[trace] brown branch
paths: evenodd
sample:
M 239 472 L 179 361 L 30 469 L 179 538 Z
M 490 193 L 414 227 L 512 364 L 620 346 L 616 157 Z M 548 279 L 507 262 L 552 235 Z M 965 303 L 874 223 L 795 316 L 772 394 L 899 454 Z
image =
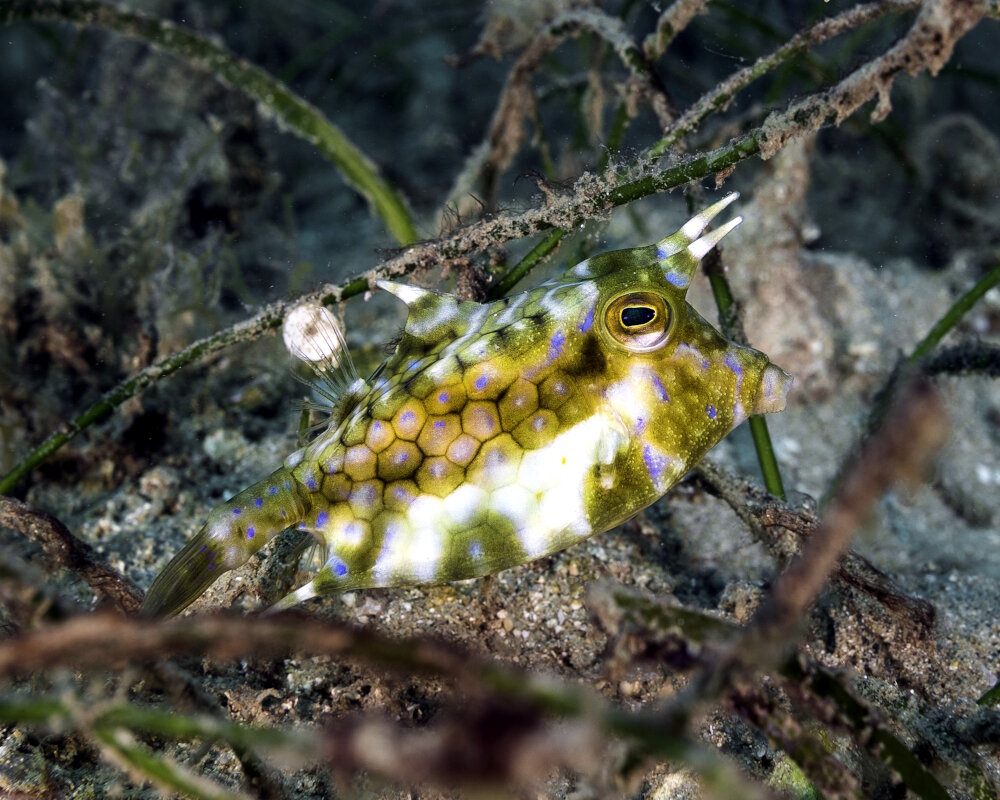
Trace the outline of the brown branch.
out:
M 55 568 L 65 568 L 81 577 L 93 590 L 100 601 L 107 601 L 121 611 L 129 614 L 137 612 L 142 602 L 143 592 L 100 558 L 89 544 L 79 539 L 57 518 L 12 498 L 0 497 L 0 525 L 16 530 L 41 545 L 49 565 Z
M 709 461 L 702 461 L 695 470 L 695 474 L 707 491 L 725 501 L 758 541 L 781 563 L 793 557 L 818 528 L 820 521 L 811 511 L 789 505 L 742 477 L 728 472 Z M 925 636 L 929 634 L 935 617 L 934 607 L 923 599 L 910 596 L 889 576 L 877 568 L 867 558 L 849 550 L 841 560 L 833 575 L 834 579 L 874 598 L 890 611 L 900 616 Z
M 655 32 L 647 36 L 643 43 L 643 49 L 647 59 L 651 62 L 659 58 L 678 34 L 686 28 L 695 17 L 705 12 L 709 0 L 676 0 L 670 6 L 663 11 L 657 21 Z
M 487 136 L 488 147 L 483 166 L 496 176 L 511 164 L 524 138 L 524 121 L 534 107 L 534 97 L 530 85 L 531 78 L 546 56 L 555 50 L 566 38 L 576 36 L 584 30 L 593 32 L 609 43 L 630 73 L 632 82 L 647 101 L 663 127 L 670 124 L 674 117 L 670 104 L 642 52 L 629 37 L 621 20 L 597 9 L 570 9 L 559 15 L 532 39 L 510 70 Z
M 945 410 L 939 394 L 927 380 L 914 380 L 901 389 L 883 427 L 865 443 L 855 463 L 821 522 L 780 577 L 752 620 L 747 630 L 726 647 L 711 667 L 696 675 L 684 692 L 663 711 L 663 718 L 684 726 L 700 705 L 719 696 L 739 673 L 771 667 L 780 664 L 797 638 L 796 631 L 813 601 L 846 551 L 849 541 L 866 518 L 878 497 L 898 481 L 914 482 L 920 478 L 933 456 L 944 443 L 946 433 Z
M 861 4 L 842 13 L 822 20 L 812 27 L 795 35 L 787 42 L 771 53 L 758 59 L 755 63 L 732 74 L 701 97 L 664 131 L 663 137 L 654 147 L 652 152 L 657 155 L 672 147 L 679 141 L 697 129 L 700 124 L 714 112 L 725 109 L 738 92 L 792 57 L 808 49 L 889 14 L 917 10 L 921 4 L 920 0 L 884 0 L 880 2 Z
M 940 395 L 928 381 L 918 380 L 901 389 L 883 428 L 865 444 L 855 464 L 848 474 L 835 500 L 829 507 L 821 524 L 807 541 L 796 558 L 780 577 L 767 601 L 757 615 L 758 637 L 769 646 L 784 641 L 803 617 L 829 575 L 838 564 L 855 532 L 864 522 L 878 497 L 897 482 L 918 483 L 931 459 L 944 444 L 947 435 L 946 412 Z
M 727 706 L 763 733 L 775 749 L 783 751 L 797 764 L 827 800 L 854 800 L 861 797 L 859 779 L 836 751 L 829 747 L 827 739 L 775 699 L 771 691 L 748 681 L 738 681 L 727 693 L 725 700 Z M 820 704 L 818 698 L 813 703 Z
M 568 10 L 563 16 L 567 22 L 578 25 L 593 32 L 605 40 L 614 50 L 620 61 L 629 71 L 632 83 L 639 96 L 645 99 L 662 127 L 669 125 L 676 116 L 664 89 L 644 53 L 630 37 L 621 19 L 594 8 Z
M 601 767 L 608 743 L 597 727 L 582 719 L 554 724 L 533 705 L 501 702 L 497 698 L 479 697 L 442 711 L 430 726 L 417 730 L 402 727 L 391 720 L 358 715 L 336 721 L 323 735 L 323 753 L 328 764 L 345 778 L 363 771 L 378 774 L 407 786 L 469 787 L 483 789 L 525 789 L 537 785 L 558 767 L 593 776 Z
M 908 33 L 885 53 L 857 69 L 833 87 L 792 104 L 787 110 L 772 113 L 761 128 L 761 156 L 765 160 L 773 156 L 790 141 L 819 129 L 831 118 L 838 125 L 874 96 L 878 98 L 871 116 L 872 121 L 881 121 L 891 110 L 890 91 L 895 80 L 903 71 L 914 77 L 925 69 L 935 76 L 947 62 L 958 40 L 981 20 L 987 9 L 984 0 L 926 0 Z

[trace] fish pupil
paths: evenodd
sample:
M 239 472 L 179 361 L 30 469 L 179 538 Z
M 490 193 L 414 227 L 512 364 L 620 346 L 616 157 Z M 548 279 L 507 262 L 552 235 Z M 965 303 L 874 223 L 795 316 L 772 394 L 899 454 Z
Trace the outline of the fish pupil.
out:
M 639 327 L 647 324 L 653 321 L 656 316 L 656 309 L 646 306 L 628 306 L 622 309 L 620 316 L 622 325 L 627 328 Z

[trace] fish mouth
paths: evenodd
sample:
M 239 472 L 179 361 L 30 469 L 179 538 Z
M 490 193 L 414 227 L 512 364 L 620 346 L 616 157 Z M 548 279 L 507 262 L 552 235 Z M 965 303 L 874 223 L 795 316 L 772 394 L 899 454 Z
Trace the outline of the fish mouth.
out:
M 762 373 L 760 385 L 752 412 L 754 415 L 784 411 L 786 405 L 787 395 L 790 390 L 794 380 L 792 376 L 774 364 L 769 363 Z

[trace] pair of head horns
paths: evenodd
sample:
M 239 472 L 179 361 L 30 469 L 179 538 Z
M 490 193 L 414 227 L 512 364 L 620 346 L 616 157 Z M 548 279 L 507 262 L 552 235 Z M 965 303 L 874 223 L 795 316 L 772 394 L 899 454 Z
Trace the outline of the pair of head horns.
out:
M 682 289 L 687 289 L 702 258 L 710 251 L 731 231 L 743 221 L 742 216 L 738 216 L 727 223 L 702 236 L 706 228 L 717 215 L 739 197 L 739 193 L 733 192 L 694 216 L 677 231 L 657 243 L 657 255 L 668 283 Z

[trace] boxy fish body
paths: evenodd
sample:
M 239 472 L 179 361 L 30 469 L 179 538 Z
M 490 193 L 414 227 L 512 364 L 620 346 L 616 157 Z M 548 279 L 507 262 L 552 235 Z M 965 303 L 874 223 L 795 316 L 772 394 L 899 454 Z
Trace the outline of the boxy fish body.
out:
M 149 614 L 171 614 L 183 609 L 222 573 L 240 566 L 279 532 L 292 526 L 311 531 L 323 546 L 327 561 L 311 581 L 277 604 L 283 608 L 317 595 L 359 588 L 438 583 L 487 575 L 563 549 L 622 522 L 663 495 L 710 448 L 750 414 L 782 410 L 791 378 L 761 353 L 726 340 L 684 300 L 697 263 L 740 218 L 699 239 L 711 219 L 734 198 L 731 194 L 655 245 L 597 255 L 533 290 L 484 305 L 400 284 L 379 283 L 408 305 L 408 320 L 395 352 L 366 382 L 356 378 L 344 348 L 329 361 L 337 388 L 336 409 L 326 430 L 269 476 L 214 510 L 205 525 L 154 581 L 142 610 Z M 331 316 L 316 319 L 340 336 Z

